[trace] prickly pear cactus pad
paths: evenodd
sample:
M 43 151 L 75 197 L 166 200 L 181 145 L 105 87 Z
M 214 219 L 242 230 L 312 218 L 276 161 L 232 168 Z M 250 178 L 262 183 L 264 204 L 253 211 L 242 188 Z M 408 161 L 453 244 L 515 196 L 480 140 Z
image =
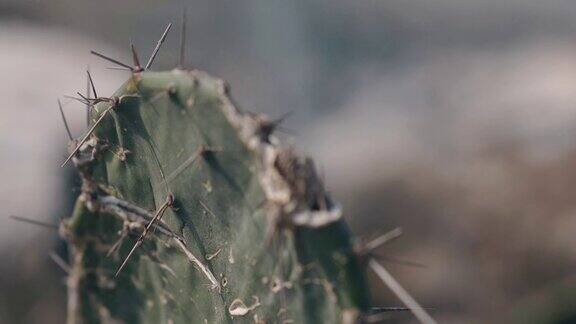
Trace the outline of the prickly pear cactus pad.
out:
M 81 144 L 71 160 L 80 173 L 82 188 L 72 216 L 65 221 L 61 230 L 70 243 L 72 269 L 68 279 L 69 298 L 68 317 L 70 323 L 356 323 L 368 309 L 369 295 L 363 265 L 355 252 L 352 239 L 338 205 L 327 195 L 310 159 L 300 158 L 290 148 L 282 147 L 272 133 L 276 124 L 260 115 L 240 112 L 231 100 L 225 82 L 203 72 L 177 69 L 167 72 L 135 71 L 127 82 L 110 98 L 104 98 L 92 107 L 90 118 L 93 130 Z

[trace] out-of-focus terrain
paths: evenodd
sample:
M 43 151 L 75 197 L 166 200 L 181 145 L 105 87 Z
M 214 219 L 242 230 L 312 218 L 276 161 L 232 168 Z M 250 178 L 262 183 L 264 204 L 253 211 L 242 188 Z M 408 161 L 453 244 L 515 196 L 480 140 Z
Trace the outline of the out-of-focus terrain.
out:
M 342 203 L 352 227 L 359 236 L 367 240 L 400 225 L 405 235 L 379 250 L 382 262 L 441 323 L 484 323 L 505 322 L 568 323 L 575 305 L 570 291 L 576 288 L 576 100 L 576 4 L 567 1 L 505 0 L 470 1 L 439 0 L 347 1 L 343 0 L 283 1 L 98 1 L 0 1 L 0 235 L 0 323 L 62 323 L 65 309 L 63 274 L 46 256 L 52 250 L 63 252 L 54 232 L 9 220 L 7 215 L 19 215 L 55 223 L 69 211 L 74 187 L 72 169 L 60 169 L 67 140 L 56 105 L 56 98 L 84 89 L 84 69 L 89 63 L 100 93 L 109 93 L 127 77 L 123 72 L 106 70 L 108 65 L 88 55 L 91 48 L 128 61 L 128 40 L 131 36 L 143 55 L 148 55 L 167 21 L 177 22 L 184 6 L 189 14 L 188 67 L 198 67 L 229 80 L 233 94 L 242 107 L 276 117 L 293 110 L 285 126 L 290 132 L 282 137 L 316 159 L 329 188 Z M 178 31 L 174 28 L 159 56 L 156 69 L 172 68 L 177 59 Z M 85 129 L 82 105 L 64 99 L 74 135 L 79 136 Z M 400 305 L 387 289 L 375 281 L 375 307 Z M 392 314 L 390 322 L 413 323 L 410 314 Z

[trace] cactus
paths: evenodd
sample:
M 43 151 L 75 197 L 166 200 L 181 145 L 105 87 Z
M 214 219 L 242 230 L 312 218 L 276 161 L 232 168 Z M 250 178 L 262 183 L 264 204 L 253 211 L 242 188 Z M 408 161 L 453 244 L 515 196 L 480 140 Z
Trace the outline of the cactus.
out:
M 240 322 L 271 323 L 357 323 L 368 313 L 370 304 L 365 271 L 367 260 L 358 248 L 343 218 L 339 205 L 327 194 L 311 160 L 300 157 L 289 147 L 282 146 L 272 134 L 278 123 L 261 115 L 240 111 L 230 98 L 227 83 L 202 71 L 178 68 L 171 71 L 153 72 L 148 69 L 167 33 L 168 27 L 148 63 L 143 69 L 133 48 L 133 67 L 93 53 L 131 70 L 131 77 L 110 97 L 98 97 L 90 76 L 94 98 L 83 96 L 80 100 L 89 106 L 90 131 L 79 141 L 72 140 L 69 159 L 79 172 L 83 184 L 72 215 L 63 222 L 60 232 L 69 243 L 71 270 L 68 279 L 68 323 L 217 323 Z

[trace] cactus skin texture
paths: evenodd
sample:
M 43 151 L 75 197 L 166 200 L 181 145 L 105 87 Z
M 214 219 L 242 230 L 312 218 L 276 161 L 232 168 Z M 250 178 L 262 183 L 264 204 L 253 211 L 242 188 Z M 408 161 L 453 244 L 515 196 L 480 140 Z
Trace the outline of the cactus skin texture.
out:
M 91 123 L 105 115 L 72 159 L 82 178 L 82 189 L 72 216 L 63 223 L 61 231 L 70 244 L 71 271 L 68 280 L 68 323 L 357 323 L 368 310 L 369 298 L 364 263 L 355 251 L 353 239 L 342 217 L 340 208 L 325 192 L 311 160 L 299 157 L 290 148 L 282 147 L 271 133 L 276 124 L 260 115 L 240 112 L 229 97 L 228 88 L 223 81 L 200 71 L 175 70 L 163 72 L 135 72 L 114 95 L 112 102 L 100 102 L 91 110 Z M 117 277 L 115 273 L 151 219 L 170 194 L 174 197 L 160 220 L 156 222 Z

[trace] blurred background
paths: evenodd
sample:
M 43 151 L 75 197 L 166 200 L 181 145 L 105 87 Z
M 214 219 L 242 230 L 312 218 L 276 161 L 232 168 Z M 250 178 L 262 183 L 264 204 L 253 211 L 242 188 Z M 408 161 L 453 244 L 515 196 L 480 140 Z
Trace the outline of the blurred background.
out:
M 0 0 L 0 264 L 0 323 L 63 323 L 65 312 L 64 273 L 47 257 L 51 251 L 64 251 L 55 231 L 11 220 L 9 214 L 55 223 L 69 212 L 77 188 L 71 168 L 58 168 L 66 153 L 67 138 L 55 101 L 61 97 L 75 137 L 85 131 L 83 106 L 62 97 L 85 89 L 85 67 L 89 65 L 100 94 L 109 94 L 127 78 L 126 72 L 106 69 L 109 65 L 88 54 L 92 48 L 129 62 L 129 37 L 134 41 L 142 56 L 148 56 L 167 22 L 176 23 L 155 64 L 155 69 L 171 69 L 177 62 L 180 15 L 185 7 L 188 13 L 188 68 L 196 67 L 227 79 L 241 108 L 278 117 L 293 111 L 284 126 L 292 131 L 283 138 L 316 160 L 332 194 L 342 202 L 353 231 L 366 241 L 399 226 L 405 235 L 377 251 L 389 271 L 442 323 L 576 323 L 576 2 L 563 0 L 361 0 L 135 1 Z M 374 306 L 401 306 L 400 302 L 374 278 Z M 388 322 L 414 323 L 413 317 L 406 313 L 392 313 Z

